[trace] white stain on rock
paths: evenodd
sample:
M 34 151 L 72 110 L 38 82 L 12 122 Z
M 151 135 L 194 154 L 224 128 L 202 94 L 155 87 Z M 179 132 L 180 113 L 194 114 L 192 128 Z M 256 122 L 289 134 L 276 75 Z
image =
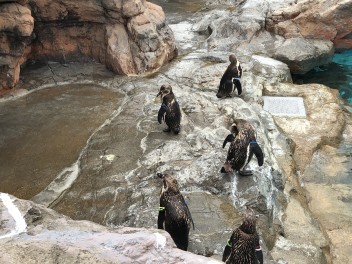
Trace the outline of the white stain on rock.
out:
M 39 193 L 31 199 L 33 202 L 38 203 L 44 205 L 48 207 L 54 203 L 58 199 L 59 199 L 62 193 L 69 188 L 70 188 L 77 178 L 80 172 L 79 161 L 77 161 L 71 166 L 64 169 L 62 171 L 43 191 Z
M 112 154 L 107 154 L 109 155 L 100 156 L 101 159 L 104 159 L 108 161 L 108 162 L 112 162 L 114 160 L 116 156 Z
M 11 237 L 21 233 L 26 232 L 27 226 L 27 225 L 24 219 L 19 210 L 15 205 L 8 194 L 4 193 L 0 193 L 0 199 L 6 208 L 7 208 L 8 212 L 11 216 L 15 222 L 15 229 L 10 231 L 11 232 L 1 236 L 0 235 L 0 239 Z
M 154 233 L 154 234 L 156 238 L 156 245 L 157 249 L 161 249 L 165 248 L 166 244 L 166 237 L 162 235 L 159 233 Z

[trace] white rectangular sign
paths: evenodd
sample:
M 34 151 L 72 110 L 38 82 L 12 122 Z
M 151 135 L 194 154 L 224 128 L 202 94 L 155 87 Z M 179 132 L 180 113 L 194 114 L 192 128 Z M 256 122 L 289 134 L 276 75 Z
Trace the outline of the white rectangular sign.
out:
M 306 117 L 306 113 L 304 105 L 303 98 L 301 97 L 293 97 L 263 96 L 264 104 L 264 110 L 269 112 L 273 115 L 278 116 L 283 116 L 302 117 Z

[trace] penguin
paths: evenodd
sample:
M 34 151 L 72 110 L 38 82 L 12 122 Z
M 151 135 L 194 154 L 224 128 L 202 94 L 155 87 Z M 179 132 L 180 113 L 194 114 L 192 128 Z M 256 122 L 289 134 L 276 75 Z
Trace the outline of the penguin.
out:
M 256 133 L 254 127 L 250 123 L 245 120 L 236 118 L 230 129 L 232 133 L 228 135 L 225 139 L 223 143 L 223 149 L 229 141 L 231 143 L 228 152 L 227 158 L 221 170 L 222 173 L 232 172 L 233 170 L 238 171 L 240 175 L 244 176 L 248 176 L 252 175 L 252 171 L 243 169 L 249 163 L 253 156 L 254 153 L 258 161 L 258 165 L 262 167 L 264 160 L 264 155 L 261 148 L 256 141 Z
M 222 258 L 222 261 L 228 264 L 263 264 L 263 255 L 260 243 L 259 236 L 256 230 L 256 217 L 252 209 L 246 209 L 244 215 L 244 219 L 241 225 L 236 229 L 233 232 L 225 247 Z
M 159 92 L 156 97 L 160 96 L 161 98 L 161 106 L 158 112 L 158 121 L 161 125 L 163 119 L 168 127 L 162 131 L 167 132 L 173 131 L 175 135 L 176 133 L 177 135 L 180 131 L 180 126 L 182 114 L 178 103 L 170 85 L 166 84 L 165 84 L 160 87 L 160 88 Z
M 160 204 L 158 218 L 158 229 L 165 229 L 170 235 L 176 244 L 177 248 L 187 251 L 188 246 L 189 234 L 190 228 L 192 223 L 194 230 L 194 223 L 191 214 L 182 194 L 180 193 L 177 180 L 172 176 L 166 173 L 166 174 L 157 173 L 157 176 L 162 179 L 163 185 L 160 196 Z
M 234 89 L 237 89 L 238 95 L 242 95 L 242 87 L 240 79 L 241 79 L 242 73 L 242 68 L 239 61 L 237 59 L 232 53 L 229 57 L 230 64 L 223 75 L 220 81 L 220 83 L 218 91 L 216 95 L 218 98 L 231 97 L 231 93 L 233 92 L 233 85 L 235 85 Z

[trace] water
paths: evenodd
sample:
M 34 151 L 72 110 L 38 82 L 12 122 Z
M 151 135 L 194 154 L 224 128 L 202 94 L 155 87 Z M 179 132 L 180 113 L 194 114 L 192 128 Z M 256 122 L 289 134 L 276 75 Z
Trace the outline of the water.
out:
M 338 89 L 340 94 L 342 98 L 346 100 L 352 105 L 352 50 L 348 50 L 341 53 L 336 53 L 333 58 L 332 62 L 328 65 L 315 67 L 315 68 L 304 75 L 292 75 L 294 83 L 318 83 L 323 84 L 331 88 Z
M 54 86 L 50 88 L 39 90 L 13 101 L 1 102 L 0 107 L 0 162 L 1 166 L 0 175 L 0 192 L 9 193 L 23 199 L 29 199 L 45 188 L 64 168 L 72 165 L 77 159 L 82 148 L 87 144 L 87 140 L 95 129 L 104 122 L 119 104 L 122 95 L 115 91 L 92 84 L 70 84 Z

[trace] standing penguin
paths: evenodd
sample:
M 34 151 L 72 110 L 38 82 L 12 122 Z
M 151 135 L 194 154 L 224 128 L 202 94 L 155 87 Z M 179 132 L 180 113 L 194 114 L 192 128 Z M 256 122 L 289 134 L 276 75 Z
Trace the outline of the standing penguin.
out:
M 240 227 L 234 230 L 232 234 L 225 247 L 223 254 L 222 261 L 228 264 L 263 264 L 263 254 L 261 248 L 258 234 L 256 230 L 256 217 L 253 210 L 249 209 L 246 209 L 243 222 Z
M 162 103 L 158 113 L 158 121 L 161 125 L 163 119 L 168 127 L 162 131 L 167 132 L 173 131 L 175 134 L 179 134 L 180 128 L 181 116 L 182 116 L 180 108 L 170 85 L 166 84 L 165 84 L 160 87 L 160 88 L 159 92 L 156 97 L 160 96 L 161 97 L 161 101 Z
M 261 166 L 263 165 L 264 157 L 262 150 L 256 141 L 256 133 L 254 127 L 250 123 L 245 120 L 241 119 L 236 119 L 231 127 L 232 134 L 227 136 L 223 143 L 223 149 L 229 141 L 231 144 L 228 151 L 227 159 L 223 166 L 221 170 L 222 173 L 232 172 L 233 170 L 238 171 L 240 175 L 245 176 L 253 175 L 250 170 L 243 170 L 245 166 L 249 163 L 253 156 L 254 153 L 258 161 L 258 165 Z
M 242 75 L 242 70 L 241 66 L 239 62 L 235 56 L 231 54 L 229 57 L 230 64 L 221 78 L 219 87 L 218 92 L 216 95 L 218 98 L 231 97 L 231 93 L 233 92 L 233 85 L 235 85 L 235 89 L 237 88 L 238 95 L 241 95 L 242 91 L 242 86 L 240 80 L 240 79 Z
M 188 245 L 189 231 L 192 222 L 194 230 L 194 223 L 187 205 L 182 195 L 179 190 L 177 180 L 170 175 L 166 174 L 157 173 L 157 176 L 163 180 L 163 185 L 160 197 L 160 203 L 158 219 L 158 229 L 164 229 L 164 221 L 165 223 L 165 229 L 170 235 L 178 248 L 187 251 Z

